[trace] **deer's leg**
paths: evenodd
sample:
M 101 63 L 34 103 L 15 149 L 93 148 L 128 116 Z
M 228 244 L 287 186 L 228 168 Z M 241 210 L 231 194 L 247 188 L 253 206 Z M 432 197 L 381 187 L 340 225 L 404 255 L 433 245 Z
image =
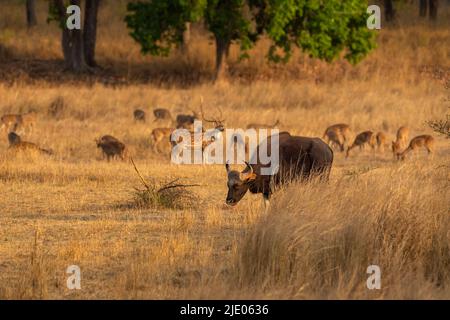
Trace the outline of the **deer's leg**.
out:
M 339 145 L 340 149 L 340 152 L 344 152 L 344 142 L 340 141 L 338 145 Z
M 352 148 L 353 148 L 353 144 L 351 147 L 350 145 L 347 149 L 347 150 L 345 158 L 348 158 L 349 156 L 349 154 Z

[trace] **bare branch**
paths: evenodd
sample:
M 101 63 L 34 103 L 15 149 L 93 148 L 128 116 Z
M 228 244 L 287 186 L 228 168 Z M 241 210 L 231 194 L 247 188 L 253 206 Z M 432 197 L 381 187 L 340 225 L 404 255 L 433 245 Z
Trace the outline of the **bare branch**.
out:
M 137 168 L 132 157 L 130 157 L 130 161 L 131 161 L 133 165 L 135 170 L 144 186 L 145 186 L 147 190 L 150 190 L 150 188 L 148 184 L 147 184 Z

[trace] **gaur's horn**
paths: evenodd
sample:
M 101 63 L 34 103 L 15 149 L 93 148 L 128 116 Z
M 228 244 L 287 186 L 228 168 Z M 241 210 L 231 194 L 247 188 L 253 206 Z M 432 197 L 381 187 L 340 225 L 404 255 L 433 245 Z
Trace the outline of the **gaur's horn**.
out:
M 240 174 L 240 179 L 242 180 L 246 180 L 254 175 L 253 173 L 253 169 L 249 163 L 247 162 L 245 162 L 246 166 L 247 166 Z
M 253 169 L 249 163 L 245 161 L 246 166 L 247 166 L 245 170 L 244 171 L 248 169 L 249 169 L 249 170 L 248 174 L 252 174 L 253 173 Z

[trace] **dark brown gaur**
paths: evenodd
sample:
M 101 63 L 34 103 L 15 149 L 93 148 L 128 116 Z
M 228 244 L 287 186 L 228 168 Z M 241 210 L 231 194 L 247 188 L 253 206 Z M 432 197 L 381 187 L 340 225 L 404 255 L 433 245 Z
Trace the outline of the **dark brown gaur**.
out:
M 123 160 L 127 157 L 128 153 L 127 149 L 124 143 L 123 143 L 116 138 L 110 135 L 105 135 L 98 139 L 95 140 L 98 148 L 101 148 L 104 155 L 106 155 L 107 161 L 111 161 L 109 160 L 114 158 L 119 157 Z
M 242 172 L 231 170 L 229 164 L 226 164 L 228 193 L 227 194 L 226 203 L 233 206 L 237 204 L 249 190 L 253 194 L 262 193 L 266 206 L 275 186 L 287 183 L 293 180 L 307 181 L 314 176 L 319 177 L 323 182 L 328 180 L 333 160 L 333 152 L 329 146 L 319 138 L 292 136 L 287 132 L 283 132 L 279 134 L 279 168 L 278 172 L 272 175 L 261 175 L 262 168 L 266 167 L 270 167 L 270 163 L 265 165 L 260 162 L 258 157 L 260 144 L 251 158 L 253 163 L 256 156 L 256 163 L 252 164 L 246 163 L 246 167 Z M 271 150 L 271 140 L 273 136 L 262 142 L 267 144 L 267 150 Z

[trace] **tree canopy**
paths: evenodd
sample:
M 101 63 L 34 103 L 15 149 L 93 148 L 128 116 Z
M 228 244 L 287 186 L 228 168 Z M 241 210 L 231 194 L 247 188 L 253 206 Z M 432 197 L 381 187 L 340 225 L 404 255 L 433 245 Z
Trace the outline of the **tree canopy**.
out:
M 203 21 L 207 30 L 214 36 L 216 43 L 216 77 L 222 73 L 226 65 L 225 59 L 231 43 L 238 43 L 244 55 L 263 34 L 273 41 L 267 57 L 274 62 L 288 61 L 294 47 L 298 47 L 313 57 L 329 61 L 336 59 L 343 52 L 346 59 L 352 63 L 357 63 L 375 47 L 374 32 L 367 28 L 367 1 L 355 0 L 189 0 L 149 0 L 128 3 L 128 13 L 125 19 L 131 35 L 140 44 L 143 54 L 163 56 L 169 55 L 173 47 L 180 45 L 183 40 L 183 34 L 187 22 Z

